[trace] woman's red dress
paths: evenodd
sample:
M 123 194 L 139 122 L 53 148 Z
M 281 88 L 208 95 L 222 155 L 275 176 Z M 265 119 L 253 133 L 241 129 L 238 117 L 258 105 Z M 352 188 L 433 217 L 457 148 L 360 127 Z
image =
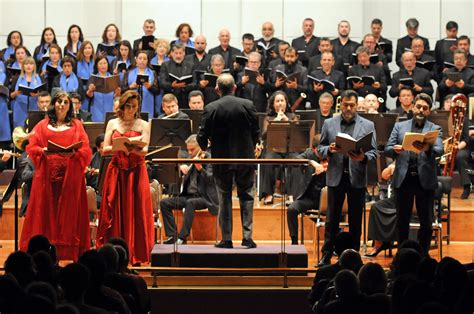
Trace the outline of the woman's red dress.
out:
M 149 181 L 144 157 L 134 154 L 126 155 L 123 151 L 115 152 L 109 165 L 104 182 L 101 207 L 99 218 L 99 225 L 97 233 L 97 244 L 100 246 L 106 243 L 112 237 L 122 237 L 128 243 L 130 253 L 129 260 L 132 264 L 139 263 L 147 263 L 150 261 L 151 251 L 154 244 L 153 215 Z M 122 134 L 115 130 L 112 136 L 114 138 L 123 136 L 130 137 L 141 136 L 140 132 L 132 130 Z
M 57 249 L 58 258 L 62 260 L 77 260 L 80 255 L 90 248 L 89 216 L 87 202 L 84 172 L 91 159 L 91 151 L 88 138 L 80 121 L 73 119 L 71 128 L 63 131 L 55 131 L 48 128 L 49 119 L 45 119 L 38 123 L 29 139 L 29 144 L 26 149 L 29 156 L 32 160 L 35 168 L 28 208 L 22 231 L 20 245 L 21 250 L 26 251 L 30 238 L 38 234 L 46 236 Z M 48 145 L 48 139 L 62 146 L 68 146 L 79 141 L 83 143 L 81 148 L 71 156 L 62 156 L 58 154 L 45 155 L 42 149 Z

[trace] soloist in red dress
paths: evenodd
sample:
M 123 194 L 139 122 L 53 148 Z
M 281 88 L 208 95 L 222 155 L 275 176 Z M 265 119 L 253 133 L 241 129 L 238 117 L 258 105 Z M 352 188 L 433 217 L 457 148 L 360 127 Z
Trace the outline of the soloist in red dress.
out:
M 146 168 L 144 156 L 133 154 L 126 155 L 123 151 L 113 153 L 114 154 L 107 170 L 104 182 L 101 207 L 99 218 L 99 224 L 97 234 L 97 244 L 100 246 L 108 242 L 111 237 L 123 237 L 128 244 L 130 253 L 129 260 L 131 264 L 140 263 L 147 263 L 150 261 L 151 253 L 154 243 L 153 218 L 153 214 L 149 182 L 148 174 Z M 123 136 L 130 137 L 141 136 L 140 132 L 132 130 L 122 134 L 115 130 L 112 136 L 114 138 Z
M 30 142 L 26 149 L 29 156 L 32 160 L 35 168 L 28 208 L 23 226 L 20 243 L 20 249 L 26 251 L 30 238 L 38 234 L 44 234 L 56 247 L 59 260 L 77 260 L 80 255 L 90 248 L 89 216 L 87 202 L 84 172 L 91 159 L 91 152 L 88 138 L 80 121 L 73 119 L 71 128 L 63 131 L 55 131 L 48 128 L 49 119 L 46 118 L 37 124 L 29 140 Z M 67 146 L 82 140 L 82 147 L 73 156 L 62 156 L 58 154 L 45 155 L 42 148 L 47 147 L 48 139 L 63 146 Z

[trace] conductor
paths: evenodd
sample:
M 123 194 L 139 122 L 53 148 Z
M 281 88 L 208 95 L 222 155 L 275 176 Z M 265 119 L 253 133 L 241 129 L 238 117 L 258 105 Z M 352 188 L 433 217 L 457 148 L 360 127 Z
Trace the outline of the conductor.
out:
M 200 128 L 197 139 L 202 150 L 207 150 L 210 145 L 212 157 L 217 158 L 254 158 L 254 149 L 259 136 L 259 127 L 255 107 L 251 101 L 239 98 L 234 96 L 236 86 L 233 77 L 229 74 L 222 74 L 218 77 L 216 89 L 221 98 L 207 105 L 203 114 Z M 221 248 L 233 248 L 232 237 L 232 186 L 235 179 L 240 206 L 243 235 L 242 246 L 249 248 L 255 248 L 256 244 L 252 239 L 253 208 L 254 198 L 252 189 L 253 185 L 254 165 L 223 165 L 217 164 L 214 168 L 214 178 L 218 194 L 219 206 L 219 223 L 222 235 L 222 240 L 214 246 Z

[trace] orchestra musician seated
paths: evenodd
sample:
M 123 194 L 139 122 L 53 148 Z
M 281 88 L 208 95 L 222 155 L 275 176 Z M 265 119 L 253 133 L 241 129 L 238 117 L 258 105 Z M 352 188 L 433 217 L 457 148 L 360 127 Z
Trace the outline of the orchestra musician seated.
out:
M 184 175 L 182 192 L 177 196 L 164 199 L 160 202 L 166 234 L 169 238 L 162 243 L 167 244 L 172 244 L 176 242 L 179 244 L 185 244 L 193 223 L 195 210 L 203 209 L 207 208 L 212 215 L 216 216 L 218 212 L 218 201 L 216 188 L 212 174 L 212 164 L 207 164 L 194 163 L 190 165 L 179 165 L 180 172 Z M 209 158 L 210 154 L 202 152 L 197 141 L 195 133 L 186 139 L 186 144 L 189 155 L 189 158 L 196 159 Z M 173 209 L 180 210 L 184 208 L 184 218 L 182 227 L 178 235 L 176 224 L 173 215 Z

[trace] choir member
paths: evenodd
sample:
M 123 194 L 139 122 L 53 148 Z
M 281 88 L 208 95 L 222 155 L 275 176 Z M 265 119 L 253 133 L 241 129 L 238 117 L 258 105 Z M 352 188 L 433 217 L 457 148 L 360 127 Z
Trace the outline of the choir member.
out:
M 210 65 L 211 55 L 206 52 L 207 42 L 206 37 L 202 35 L 198 35 L 195 39 L 194 44 L 194 49 L 193 54 L 190 54 L 185 57 L 185 61 L 192 63 L 193 67 L 193 71 L 199 70 L 200 71 L 207 71 Z
M 75 260 L 90 247 L 88 210 L 84 176 L 84 172 L 91 159 L 91 152 L 87 135 L 80 121 L 72 118 L 73 108 L 69 97 L 66 92 L 59 91 L 52 100 L 53 105 L 48 111 L 48 117 L 37 124 L 29 138 L 27 152 L 33 162 L 35 168 L 32 189 L 25 221 L 23 227 L 20 244 L 20 249 L 26 251 L 30 238 L 38 234 L 46 236 L 57 249 L 58 258 L 62 260 Z M 47 150 L 49 141 L 65 147 L 76 143 L 78 147 L 68 152 L 58 153 Z
M 413 52 L 407 50 L 402 56 L 402 68 L 397 72 L 393 74 L 391 89 L 390 87 L 389 93 L 391 97 L 397 97 L 401 88 L 405 86 L 410 88 L 413 90 L 413 94 L 416 95 L 420 93 L 425 93 L 429 95 L 433 95 L 433 88 L 431 82 L 431 75 L 428 70 L 416 66 L 416 58 Z
M 268 64 L 266 68 L 271 69 L 269 70 L 273 70 L 277 67 L 276 66 L 280 65 L 284 63 L 286 49 L 290 47 L 290 45 L 288 42 L 281 40 L 278 44 L 278 58 L 273 60 Z M 265 67 L 263 67 L 264 68 L 265 70 Z
M 255 80 L 250 80 L 250 76 L 243 72 L 238 74 L 236 95 L 239 97 L 251 100 L 256 108 L 257 112 L 265 112 L 267 108 L 267 98 L 266 94 L 268 89 L 267 83 L 265 80 L 264 75 L 260 73 L 261 61 L 261 56 L 258 52 L 254 51 L 249 54 L 248 57 L 247 68 L 255 73 L 258 73 L 255 78 Z
M 9 111 L 8 108 L 9 94 L 0 93 L 0 120 L 3 123 L 0 123 L 0 142 L 10 141 L 12 133 L 10 125 Z M 3 61 L 0 60 L 0 86 L 9 86 L 8 81 Z
M 319 98 L 322 93 L 328 92 L 336 99 L 340 92 L 344 89 L 346 84 L 344 74 L 340 71 L 334 69 L 335 62 L 333 54 L 330 52 L 325 52 L 321 54 L 321 69 L 317 69 L 313 71 L 309 74 L 308 83 L 308 93 L 312 108 L 318 108 Z M 334 85 L 326 84 L 325 86 L 324 82 L 317 82 L 311 78 L 315 78 L 321 80 L 326 80 L 332 83 Z
M 406 24 L 407 35 L 397 40 L 396 62 L 399 67 L 401 67 L 401 60 L 402 54 L 406 51 L 411 49 L 411 43 L 414 37 L 420 37 L 424 43 L 424 47 L 426 50 L 430 50 L 429 42 L 427 38 L 418 35 L 418 31 L 419 23 L 416 18 L 411 18 L 406 21 L 405 26 Z
M 1 59 L 5 62 L 7 62 L 15 52 L 15 48 L 23 45 L 23 39 L 22 34 L 18 31 L 14 30 L 9 33 L 7 37 L 7 47 L 1 50 L 0 55 Z M 28 56 L 30 55 L 28 51 Z
M 453 52 L 454 64 L 454 68 L 448 70 L 444 72 L 443 78 L 438 87 L 439 94 L 442 100 L 447 94 L 454 94 L 461 93 L 469 97 L 469 94 L 474 93 L 474 70 L 473 70 L 467 66 L 467 58 L 466 53 L 462 50 L 458 49 Z M 457 80 L 450 76 L 455 74 L 460 74 Z
M 186 76 L 193 75 L 193 67 L 191 63 L 184 60 L 185 56 L 185 47 L 181 44 L 175 44 L 171 49 L 171 60 L 163 63 L 160 72 L 159 83 L 165 94 L 166 93 L 174 93 L 178 99 L 180 108 L 187 108 L 187 98 L 190 91 L 196 89 L 196 83 L 187 83 L 184 81 L 179 81 L 169 75 L 171 74 L 179 78 Z
M 67 35 L 67 43 L 63 50 L 64 54 L 64 55 L 68 55 L 72 57 L 76 62 L 77 58 L 77 55 L 84 40 L 82 30 L 79 25 L 73 24 L 69 27 Z
M 262 54 L 262 62 L 265 68 L 272 60 L 278 59 L 278 44 L 281 40 L 273 36 L 275 31 L 273 23 L 268 21 L 263 23 L 262 28 L 262 38 L 258 39 L 255 43 L 257 51 Z
M 172 47 L 175 44 L 180 43 L 184 45 L 186 47 L 194 48 L 194 43 L 191 39 L 194 33 L 189 23 L 181 23 L 177 28 L 175 34 L 175 36 L 178 38 L 170 43 Z M 186 49 L 186 54 L 191 54 L 193 53 L 193 49 Z
M 199 82 L 199 89 L 203 92 L 206 105 L 220 98 L 220 97 L 216 90 L 216 86 L 210 84 L 212 81 L 206 80 L 204 76 Z M 220 54 L 216 54 L 211 57 L 211 62 L 210 69 L 208 73 L 212 74 L 218 77 L 219 75 L 223 73 L 224 67 L 224 63 L 225 63 L 224 59 Z M 217 83 L 217 79 L 213 81 Z
M 48 59 L 49 59 L 49 49 L 52 44 L 56 44 L 57 46 L 57 41 L 55 33 L 53 28 L 49 27 L 46 27 L 43 31 L 41 37 L 40 45 L 35 48 L 33 56 L 36 62 L 38 67 L 42 64 Z
M 201 91 L 197 90 L 190 92 L 188 98 L 188 104 L 190 109 L 193 110 L 203 110 L 204 108 L 204 96 Z
M 232 66 L 234 59 L 235 61 L 235 56 L 240 54 L 240 52 L 237 48 L 230 46 L 230 38 L 231 40 L 230 32 L 226 29 L 222 29 L 219 33 L 218 39 L 220 44 L 214 48 L 210 49 L 208 53 L 211 55 L 218 54 L 223 55 L 225 62 L 224 68 L 228 69 Z
M 135 58 L 132 54 L 132 48 L 130 42 L 126 40 L 124 40 L 119 43 L 119 52 L 117 56 L 113 61 L 111 65 L 112 70 L 114 75 L 120 74 L 120 81 L 123 85 L 124 81 L 124 75 L 129 69 L 135 65 Z
M 82 81 L 84 89 L 84 95 L 88 87 L 87 83 L 90 77 L 94 72 L 94 47 L 90 41 L 84 41 L 81 46 L 77 55 L 77 61 L 76 65 L 75 72 L 78 77 Z M 82 104 L 84 110 L 88 111 L 90 110 L 89 97 L 84 97 Z
M 341 57 L 337 55 L 334 55 L 333 51 L 333 47 L 330 39 L 326 37 L 322 37 L 319 41 L 319 43 L 318 47 L 319 53 L 309 59 L 308 66 L 308 73 L 321 68 L 321 57 L 322 53 L 327 52 L 331 52 L 333 55 L 335 61 L 334 68 L 336 70 L 343 72 L 344 68 L 343 66 L 343 62 Z
M 153 36 L 153 40 L 149 43 L 153 44 L 154 40 L 155 40 L 154 35 L 155 30 L 156 32 L 156 25 L 154 20 L 152 19 L 146 19 L 144 22 L 143 27 L 144 37 L 147 36 Z M 140 50 L 149 50 L 154 47 L 150 46 L 151 47 L 144 47 L 142 40 L 142 38 L 140 38 L 133 41 L 133 55 L 135 56 L 138 52 Z
M 102 34 L 102 41 L 97 47 L 97 54 L 106 56 L 109 63 L 113 61 L 118 52 L 119 47 L 118 46 L 121 40 L 121 36 L 120 32 L 118 28 L 115 24 L 111 23 L 106 26 Z
M 348 88 L 353 88 L 360 96 L 364 97 L 371 92 L 379 97 L 386 98 L 386 91 L 387 87 L 385 73 L 383 72 L 383 68 L 377 65 L 370 63 L 370 56 L 369 49 L 365 47 L 359 47 L 356 51 L 358 63 L 350 68 L 348 72 Z M 374 78 L 374 82 L 370 85 L 366 84 L 362 81 L 358 82 L 350 81 L 350 76 L 356 76 L 360 77 L 365 76 L 371 76 Z
M 154 41 L 154 47 L 156 52 L 155 56 L 151 59 L 150 63 L 151 67 L 155 70 L 157 77 L 159 77 L 161 71 L 161 67 L 163 63 L 169 61 L 170 59 L 168 55 L 170 48 L 170 44 L 168 40 L 159 38 Z M 161 108 L 161 104 L 164 91 L 161 89 L 159 93 L 155 94 L 155 117 L 159 116 L 162 113 Z M 199 35 L 196 39 L 196 44 L 198 47 L 199 39 L 198 41 Z
M 112 159 L 105 175 L 98 229 L 97 234 L 97 244 L 102 247 L 111 237 L 121 237 L 128 243 L 130 251 L 129 259 L 132 264 L 149 263 L 151 255 L 151 251 L 154 243 L 153 220 L 153 213 L 149 182 L 144 156 L 147 152 L 150 134 L 149 123 L 140 118 L 140 96 L 136 91 L 128 90 L 120 98 L 119 108 L 117 112 L 117 118 L 110 120 L 107 125 L 103 151 L 104 155 L 112 155 Z M 138 138 L 147 145 L 141 148 L 135 145 L 127 146 L 127 151 L 114 151 L 114 140 L 119 137 Z
M 376 43 L 375 39 L 372 34 L 367 34 L 363 37 L 362 46 L 363 46 L 369 49 L 370 57 L 370 62 L 382 67 L 387 81 L 387 85 L 391 85 L 391 79 L 390 70 L 388 66 L 388 61 L 386 56 L 379 50 L 377 51 L 376 47 Z
M 59 88 L 64 91 L 68 93 L 77 93 L 83 95 L 84 90 L 82 81 L 73 71 L 74 65 L 75 63 L 73 58 L 69 56 L 65 56 L 62 60 L 61 64 L 62 66 L 62 72 L 57 76 L 55 78 L 52 84 L 52 88 Z
M 159 93 L 158 80 L 156 73 L 148 67 L 148 56 L 147 52 L 143 50 L 138 52 L 136 58 L 136 67 L 128 71 L 124 77 L 124 82 L 123 89 L 126 90 L 130 89 L 133 90 L 138 90 L 141 100 L 141 112 L 147 112 L 151 118 L 155 115 L 154 109 L 155 105 L 155 100 L 154 96 Z M 139 79 L 141 75 L 144 79 L 143 82 Z
M 470 52 L 470 39 L 468 36 L 464 35 L 463 35 L 459 37 L 457 41 L 457 48 L 462 50 L 466 53 L 468 61 L 468 65 L 472 67 L 473 65 L 474 67 L 474 54 L 473 56 Z
M 92 114 L 92 120 L 95 122 L 103 122 L 105 119 L 105 112 L 113 112 L 113 104 L 114 96 L 119 96 L 121 91 L 120 86 L 113 92 L 107 93 L 97 92 L 95 85 L 91 83 L 88 85 L 87 90 L 85 94 L 89 101 L 90 107 L 90 111 Z M 109 77 L 111 74 L 107 71 L 109 71 L 109 64 L 107 60 L 107 57 L 103 55 L 99 55 L 95 60 L 94 69 L 94 74 L 101 77 Z
M 62 72 L 62 68 L 60 63 L 61 57 L 61 48 L 56 44 L 51 44 L 49 47 L 49 58 L 42 63 L 40 70 L 40 75 L 47 83 L 48 92 L 51 93 L 52 88 L 54 79 Z
M 454 50 L 460 47 L 456 47 L 458 30 L 458 24 L 454 21 L 448 21 L 446 25 L 446 37 L 437 41 L 435 46 L 434 55 L 437 63 L 438 75 L 440 74 L 445 65 L 444 62 L 452 62 L 453 58 L 452 58 Z
M 23 62 L 28 56 L 27 49 L 23 46 L 19 45 L 21 46 L 16 47 L 14 53 L 6 63 L 7 76 L 7 80 L 5 86 L 11 86 L 13 79 L 18 75 L 17 72 L 21 72 L 21 66 Z
M 336 38 L 331 41 L 333 48 L 333 54 L 341 58 L 344 65 L 350 65 L 352 58 L 352 54 L 356 52 L 357 47 L 361 46 L 357 42 L 353 41 L 349 38 L 351 28 L 350 23 L 346 20 L 341 20 L 338 25 L 338 38 Z
M 378 47 L 378 51 L 385 55 L 388 63 L 392 63 L 392 52 L 393 48 L 392 41 L 386 38 L 382 37 L 381 32 L 383 28 L 383 24 L 381 20 L 377 18 L 376 18 L 372 20 L 371 25 L 371 32 L 373 36 Z
M 308 67 L 308 63 L 310 58 L 318 54 L 319 54 L 318 45 L 319 47 L 319 42 L 320 38 L 313 35 L 314 31 L 314 20 L 311 18 L 306 18 L 303 20 L 302 27 L 303 35 L 292 40 L 291 45 L 293 47 L 298 51 L 299 58 L 303 65 L 303 66 Z
M 419 37 L 415 37 L 412 41 L 411 46 L 411 50 L 414 54 L 416 59 L 416 66 L 427 69 L 430 73 L 432 78 L 435 79 L 437 78 L 436 60 L 430 55 L 425 53 L 425 49 L 423 40 Z
M 29 110 L 32 110 L 36 105 L 38 92 L 36 92 L 29 95 L 23 95 L 19 88 L 20 85 L 26 86 L 30 88 L 36 88 L 43 84 L 41 77 L 36 72 L 36 63 L 32 57 L 27 57 L 22 63 L 20 75 L 13 80 L 10 90 L 11 106 L 13 110 L 13 128 L 19 126 L 23 126 Z
M 294 103 L 300 97 L 301 93 L 306 92 L 307 88 L 307 69 L 298 63 L 298 58 L 297 51 L 292 47 L 288 47 L 285 52 L 285 63 L 277 66 L 274 73 L 270 77 L 270 81 L 273 90 L 283 90 L 288 96 L 289 101 L 288 103 L 289 109 Z M 277 71 L 282 71 L 286 76 L 295 75 L 297 76 L 292 79 L 288 79 L 284 76 L 277 73 Z M 304 108 L 304 104 L 301 104 L 297 109 Z
M 247 57 L 248 57 L 250 53 L 255 51 L 255 42 L 254 35 L 250 33 L 246 33 L 242 35 L 242 48 L 241 55 Z

